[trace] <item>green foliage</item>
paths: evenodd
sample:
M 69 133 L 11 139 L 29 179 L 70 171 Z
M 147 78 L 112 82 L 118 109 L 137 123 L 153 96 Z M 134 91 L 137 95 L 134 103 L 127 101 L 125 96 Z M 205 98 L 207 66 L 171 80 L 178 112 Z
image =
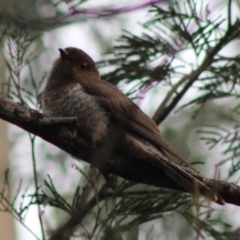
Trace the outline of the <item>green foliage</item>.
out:
M 239 93 L 240 53 L 236 51 L 225 55 L 226 46 L 234 47 L 235 42 L 239 42 L 240 28 L 240 20 L 232 14 L 232 9 L 240 3 L 229 0 L 225 7 L 219 12 L 209 9 L 209 5 L 202 1 L 187 0 L 175 2 L 166 7 L 160 5 L 152 6 L 148 13 L 149 20 L 141 25 L 142 33 L 134 34 L 128 29 L 118 38 L 114 47 L 98 65 L 103 68 L 112 68 L 102 77 L 115 84 L 124 83 L 128 84 L 134 82 L 135 84 L 127 94 L 133 98 L 137 98 L 140 94 L 144 94 L 157 85 L 166 89 L 166 94 L 154 117 L 155 122 L 160 123 L 176 109 L 191 106 L 195 109 L 203 108 L 209 101 L 216 100 L 221 101 L 226 98 L 238 99 Z M 169 190 L 140 187 L 136 184 L 118 179 L 118 186 L 115 191 L 111 191 L 98 175 L 86 170 L 79 170 L 80 180 L 76 186 L 70 186 L 70 194 L 56 186 L 59 180 L 48 177 L 39 177 L 36 167 L 35 146 L 34 137 L 29 136 L 31 143 L 35 190 L 31 194 L 27 187 L 24 191 L 21 181 L 12 202 L 8 193 L 10 185 L 8 179 L 0 195 L 0 202 L 4 207 L 0 210 L 10 212 L 26 229 L 25 218 L 30 207 L 37 204 L 39 212 L 39 218 L 42 228 L 42 238 L 44 239 L 48 229 L 41 214 L 42 210 L 53 209 L 60 210 L 66 214 L 63 223 L 67 222 L 68 218 L 77 218 L 79 225 L 66 230 L 73 238 L 76 234 L 79 239 L 115 239 L 139 225 L 153 220 L 168 221 L 168 217 L 180 212 L 182 217 L 179 221 L 180 226 L 188 223 L 195 232 L 195 239 L 239 239 L 239 226 L 234 229 L 231 221 L 227 222 L 214 207 L 204 202 L 200 207 L 199 214 L 193 214 L 192 209 L 196 204 L 190 200 L 188 195 Z M 8 74 L 4 86 L 4 92 L 11 98 L 31 107 L 40 108 L 41 94 L 40 90 L 46 75 L 41 72 L 40 77 L 36 79 L 38 68 L 34 64 L 39 56 L 42 34 L 40 30 L 35 32 L 26 27 L 7 23 L 3 21 L 1 31 L 1 37 L 6 59 Z M 237 174 L 240 167 L 239 162 L 239 125 L 237 120 L 233 120 L 234 126 L 215 126 L 209 125 L 199 132 L 211 147 L 222 146 L 222 153 L 225 158 L 219 163 L 218 167 L 230 162 L 229 177 Z M 183 99 L 189 90 L 195 91 L 187 101 Z M 57 8 L 63 2 L 57 1 L 53 6 Z M 55 233 L 56 229 L 50 229 L 49 236 Z M 240 105 L 234 102 L 235 110 Z M 178 232 L 173 229 L 174 235 L 178 236 Z M 48 221 L 54 215 L 49 213 Z M 29 229 L 36 239 L 40 239 Z M 21 204 L 17 207 L 17 200 Z M 79 1 L 76 5 L 83 2 Z

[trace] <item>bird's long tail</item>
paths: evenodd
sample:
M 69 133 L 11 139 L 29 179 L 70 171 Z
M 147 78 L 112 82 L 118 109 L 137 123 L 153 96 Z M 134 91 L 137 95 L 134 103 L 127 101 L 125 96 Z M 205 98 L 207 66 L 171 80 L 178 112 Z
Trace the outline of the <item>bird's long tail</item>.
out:
M 153 164 L 157 166 L 158 166 L 163 169 L 166 173 L 168 175 L 172 178 L 180 185 L 183 187 L 192 194 L 197 197 L 202 196 L 221 205 L 224 205 L 225 203 L 224 199 L 212 189 L 209 187 L 195 175 L 184 169 L 172 162 L 168 160 L 168 158 L 163 154 L 154 148 L 153 149 L 151 146 L 147 148 L 147 150 L 153 157 L 154 155 Z

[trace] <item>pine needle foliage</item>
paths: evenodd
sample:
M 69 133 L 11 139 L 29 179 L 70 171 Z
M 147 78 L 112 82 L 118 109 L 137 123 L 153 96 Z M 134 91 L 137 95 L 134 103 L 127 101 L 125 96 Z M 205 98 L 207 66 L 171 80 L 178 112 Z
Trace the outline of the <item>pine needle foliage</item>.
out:
M 214 9 L 208 1 L 187 0 L 183 1 L 172 1 L 162 4 L 156 2 L 148 5 L 147 14 L 148 20 L 141 23 L 141 32 L 135 34 L 129 29 L 124 30 L 121 36 L 117 37 L 113 48 L 106 53 L 98 64 L 105 74 L 101 77 L 117 85 L 125 84 L 132 86 L 126 94 L 136 101 L 157 87 L 165 90 L 164 98 L 152 118 L 159 124 L 175 111 L 188 110 L 196 117 L 209 103 L 222 104 L 229 118 L 219 120 L 220 127 L 210 123 L 200 126 L 199 135 L 213 149 L 221 146 L 222 160 L 218 162 L 217 170 L 223 168 L 228 171 L 227 179 L 239 175 L 239 136 L 238 109 L 240 62 L 239 40 L 240 34 L 239 1 L 225 0 Z M 111 191 L 100 175 L 90 168 L 73 166 L 79 173 L 78 183 L 67 192 L 61 189 L 58 181 L 50 176 L 38 174 L 36 156 L 36 145 L 35 137 L 29 134 L 31 146 L 32 175 L 35 189 L 24 188 L 22 183 L 25 179 L 20 181 L 12 199 L 8 193 L 14 189 L 6 171 L 5 186 L 0 193 L 1 211 L 9 212 L 37 239 L 130 239 L 128 233 L 137 228 L 137 233 L 131 239 L 163 239 L 164 226 L 169 221 L 175 221 L 187 231 L 182 235 L 189 239 L 240 239 L 239 223 L 228 220 L 216 206 L 203 201 L 198 203 L 191 199 L 189 195 L 170 190 L 143 186 L 120 179 L 116 179 L 117 187 L 116 191 Z M 85 1 L 67 1 L 72 6 L 70 13 L 61 12 L 61 5 L 66 1 L 57 1 L 48 4 L 55 9 L 56 16 L 50 18 L 34 19 L 35 27 L 33 31 L 33 22 L 25 18 L 21 21 L 4 11 L 1 16 L 1 39 L 7 67 L 6 79 L 1 88 L 6 96 L 27 106 L 41 110 L 41 86 L 46 79 L 45 71 L 37 68 L 38 57 L 42 48 L 42 38 L 44 31 L 82 20 L 90 21 L 90 14 L 94 18 L 114 17 L 122 11 L 112 9 L 107 10 L 92 11 L 80 8 Z M 38 206 L 39 222 L 41 229 L 40 237 L 24 223 L 28 212 L 32 206 Z M 181 230 L 171 228 L 172 239 L 180 239 Z M 161 231 L 152 230 L 150 223 L 155 224 L 153 220 L 161 222 Z M 148 227 L 147 233 L 140 230 L 144 224 Z M 229 101 L 231 105 L 231 112 L 226 105 L 224 101 Z M 186 99 L 186 95 L 191 91 L 195 92 Z M 46 224 L 52 221 L 51 228 Z M 61 215 L 62 221 L 56 220 Z M 43 155 L 48 158 L 47 152 Z

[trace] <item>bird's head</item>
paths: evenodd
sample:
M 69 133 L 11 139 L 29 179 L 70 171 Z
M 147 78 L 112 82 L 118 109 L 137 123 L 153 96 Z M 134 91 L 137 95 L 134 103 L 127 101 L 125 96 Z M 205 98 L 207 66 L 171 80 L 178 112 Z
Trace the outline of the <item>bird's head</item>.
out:
M 50 81 L 55 82 L 57 81 L 59 85 L 59 81 L 67 83 L 69 83 L 73 81 L 79 81 L 77 82 L 86 81 L 91 81 L 100 79 L 100 76 L 97 68 L 95 63 L 91 57 L 86 53 L 83 50 L 71 47 L 69 47 L 64 49 L 60 48 L 59 49 L 60 55 L 58 59 L 54 63 L 51 75 L 49 79 Z

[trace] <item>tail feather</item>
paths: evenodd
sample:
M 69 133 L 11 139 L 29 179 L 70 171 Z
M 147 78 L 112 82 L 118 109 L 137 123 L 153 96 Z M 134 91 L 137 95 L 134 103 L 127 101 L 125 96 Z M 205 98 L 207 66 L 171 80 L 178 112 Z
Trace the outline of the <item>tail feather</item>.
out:
M 158 151 L 151 147 L 149 147 L 148 151 L 149 151 L 155 156 L 157 161 L 154 163 L 161 167 L 164 171 L 178 183 L 187 190 L 194 195 L 197 196 L 201 195 L 208 199 L 217 203 L 221 205 L 224 205 L 225 203 L 224 199 L 212 189 L 208 187 L 205 183 L 189 172 L 185 170 L 179 166 L 168 160 L 167 157 L 162 154 Z

